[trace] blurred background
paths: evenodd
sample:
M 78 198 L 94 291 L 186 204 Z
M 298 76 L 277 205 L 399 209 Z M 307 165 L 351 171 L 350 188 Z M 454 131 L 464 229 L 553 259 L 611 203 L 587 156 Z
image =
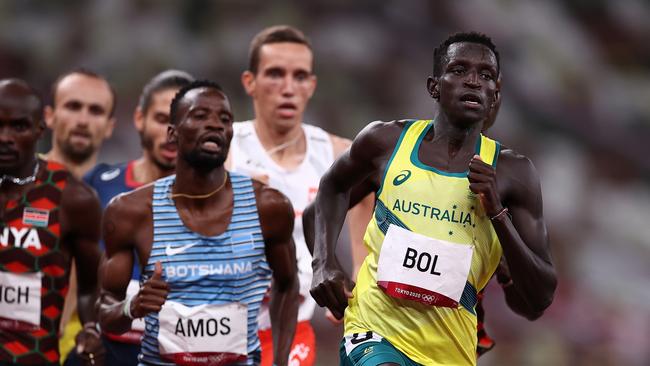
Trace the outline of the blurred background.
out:
M 496 348 L 480 359 L 478 365 L 650 365 L 650 158 L 650 21 L 650 4 L 643 0 L 490 1 L 480 0 L 444 1 L 369 1 L 321 0 L 311 1 L 191 0 L 33 1 L 0 1 L 0 77 L 23 77 L 46 94 L 57 75 L 77 66 L 85 66 L 106 75 L 117 91 L 117 127 L 113 138 L 102 148 L 101 160 L 114 163 L 138 157 L 141 147 L 131 119 L 142 86 L 153 75 L 167 68 L 184 69 L 198 77 L 216 80 L 226 88 L 238 120 L 252 119 L 252 107 L 238 80 L 247 63 L 247 49 L 252 36 L 268 25 L 287 23 L 301 28 L 313 41 L 318 87 L 307 113 L 306 121 L 351 139 L 368 121 L 415 117 L 431 119 L 436 108 L 425 89 L 426 77 L 431 74 L 433 48 L 454 31 L 475 30 L 492 36 L 502 56 L 503 104 L 495 126 L 487 134 L 530 157 L 541 174 L 546 216 L 560 282 L 554 303 L 539 321 L 530 322 L 513 314 L 505 305 L 501 289 L 492 283 L 486 292 L 487 330 L 496 340 Z M 338 343 L 343 329 L 326 321 L 321 312 L 317 313 L 318 365 L 333 365 L 338 363 Z M 342 259 L 349 259 L 347 244 L 338 245 Z

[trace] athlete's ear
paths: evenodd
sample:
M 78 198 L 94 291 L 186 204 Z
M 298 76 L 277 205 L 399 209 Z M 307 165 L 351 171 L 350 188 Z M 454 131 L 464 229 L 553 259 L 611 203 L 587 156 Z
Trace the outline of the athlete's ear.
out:
M 110 138 L 112 135 L 116 122 L 116 118 L 114 117 L 110 117 L 107 123 L 106 130 L 105 128 L 104 134 L 104 138 L 105 140 Z
M 51 129 L 52 131 L 54 128 L 54 111 L 53 107 L 48 105 L 49 106 L 45 106 L 44 111 L 44 117 L 47 128 Z
M 256 81 L 255 74 L 248 70 L 247 70 L 242 73 L 241 77 L 241 81 L 244 88 L 247 94 L 252 97 L 254 96 L 255 89 L 256 85 Z
M 44 119 L 39 116 L 36 117 L 37 120 L 35 128 L 36 128 L 37 140 L 38 138 L 39 140 L 43 133 L 46 128 L 46 124 Z
M 497 111 L 500 106 L 501 102 L 501 96 L 500 92 L 502 79 L 500 74 L 499 76 L 495 83 L 496 87 L 494 95 L 494 100 L 492 104 L 492 108 L 496 107 Z
M 309 77 L 310 79 L 310 83 L 308 93 L 308 98 L 310 99 L 313 95 L 315 91 L 317 84 L 317 78 L 315 74 L 311 74 Z
M 439 88 L 439 78 L 435 78 L 430 76 L 427 79 L 427 89 L 432 98 L 436 100 L 439 100 L 440 95 Z
M 178 138 L 177 135 L 176 125 L 174 123 L 170 122 L 168 126 L 167 133 L 167 141 L 171 143 L 177 143 Z
M 138 106 L 134 112 L 133 117 L 134 125 L 136 129 L 138 132 L 142 132 L 144 128 L 144 115 L 140 106 Z

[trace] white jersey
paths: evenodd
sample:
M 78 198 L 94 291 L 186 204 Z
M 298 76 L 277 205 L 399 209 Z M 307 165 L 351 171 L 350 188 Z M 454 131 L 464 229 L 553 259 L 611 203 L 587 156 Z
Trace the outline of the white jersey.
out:
M 306 139 L 306 151 L 304 159 L 297 168 L 290 170 L 279 166 L 266 152 L 258 138 L 252 120 L 233 124 L 234 131 L 230 149 L 231 166 L 229 170 L 253 176 L 267 175 L 269 179 L 268 183 L 270 187 L 277 189 L 289 198 L 295 211 L 295 223 L 293 233 L 293 237 L 296 247 L 296 253 L 300 286 L 300 294 L 304 299 L 299 309 L 298 321 L 310 320 L 312 316 L 316 305 L 309 292 L 312 279 L 312 257 L 307 248 L 303 232 L 302 213 L 306 206 L 315 199 L 320 179 L 334 161 L 334 155 L 333 146 L 329 134 L 320 128 L 303 123 L 303 129 Z M 267 306 L 260 310 L 259 321 L 260 329 L 270 329 L 270 319 Z

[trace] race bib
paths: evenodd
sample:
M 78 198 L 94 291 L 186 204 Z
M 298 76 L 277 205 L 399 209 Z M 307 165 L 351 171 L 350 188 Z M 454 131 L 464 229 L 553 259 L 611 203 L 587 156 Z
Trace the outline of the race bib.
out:
M 192 307 L 188 307 L 176 302 L 168 301 L 164 305 L 159 314 L 159 330 L 158 339 L 161 356 L 179 365 L 194 366 L 202 365 L 219 366 L 247 359 L 247 335 L 248 313 L 246 305 L 235 303 L 223 305 L 214 305 L 206 304 Z
M 471 245 L 453 243 L 428 237 L 415 233 L 394 225 L 390 225 L 383 241 L 379 259 L 377 275 L 377 283 L 379 287 L 392 297 L 416 301 L 429 305 L 447 307 L 457 307 L 465 286 L 470 269 L 473 250 Z
M 131 330 L 128 331 L 122 334 L 115 334 L 107 332 L 103 333 L 111 340 L 123 343 L 134 344 L 140 344 L 142 336 L 144 332 L 145 328 L 145 323 L 144 318 L 134 318 L 132 322 Z M 132 279 L 129 283 L 127 288 L 126 295 L 127 297 L 132 296 L 130 297 L 136 296 L 139 291 L 140 287 L 139 281 Z
M 8 329 L 26 331 L 37 329 L 40 325 L 41 311 L 41 298 L 42 276 L 42 272 L 32 273 L 16 273 L 0 272 L 0 329 Z

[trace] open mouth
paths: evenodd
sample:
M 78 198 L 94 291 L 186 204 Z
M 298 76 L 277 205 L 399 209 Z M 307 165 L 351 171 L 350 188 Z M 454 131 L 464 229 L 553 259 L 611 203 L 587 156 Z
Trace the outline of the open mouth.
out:
M 17 158 L 18 154 L 17 152 L 9 150 L 6 150 L 0 149 L 0 160 L 4 161 L 9 160 L 14 160 Z
M 283 103 L 278 106 L 278 110 L 281 116 L 286 117 L 291 117 L 295 114 L 297 110 L 297 106 L 295 104 L 291 103 Z
M 176 157 L 177 153 L 177 149 L 176 144 L 170 143 L 166 143 L 160 146 L 161 153 L 165 159 L 173 160 Z
M 222 139 L 218 136 L 214 135 L 212 135 L 203 139 L 200 144 L 201 148 L 207 151 L 212 152 L 216 152 L 220 149 L 223 144 L 223 143 Z
M 482 101 L 480 97 L 480 96 L 477 95 L 472 93 L 466 93 L 461 96 L 460 99 L 461 102 L 468 106 L 475 107 L 482 105 Z
M 88 131 L 84 130 L 75 130 L 70 133 L 69 138 L 70 143 L 75 144 L 85 144 L 89 142 L 91 140 L 92 136 Z

